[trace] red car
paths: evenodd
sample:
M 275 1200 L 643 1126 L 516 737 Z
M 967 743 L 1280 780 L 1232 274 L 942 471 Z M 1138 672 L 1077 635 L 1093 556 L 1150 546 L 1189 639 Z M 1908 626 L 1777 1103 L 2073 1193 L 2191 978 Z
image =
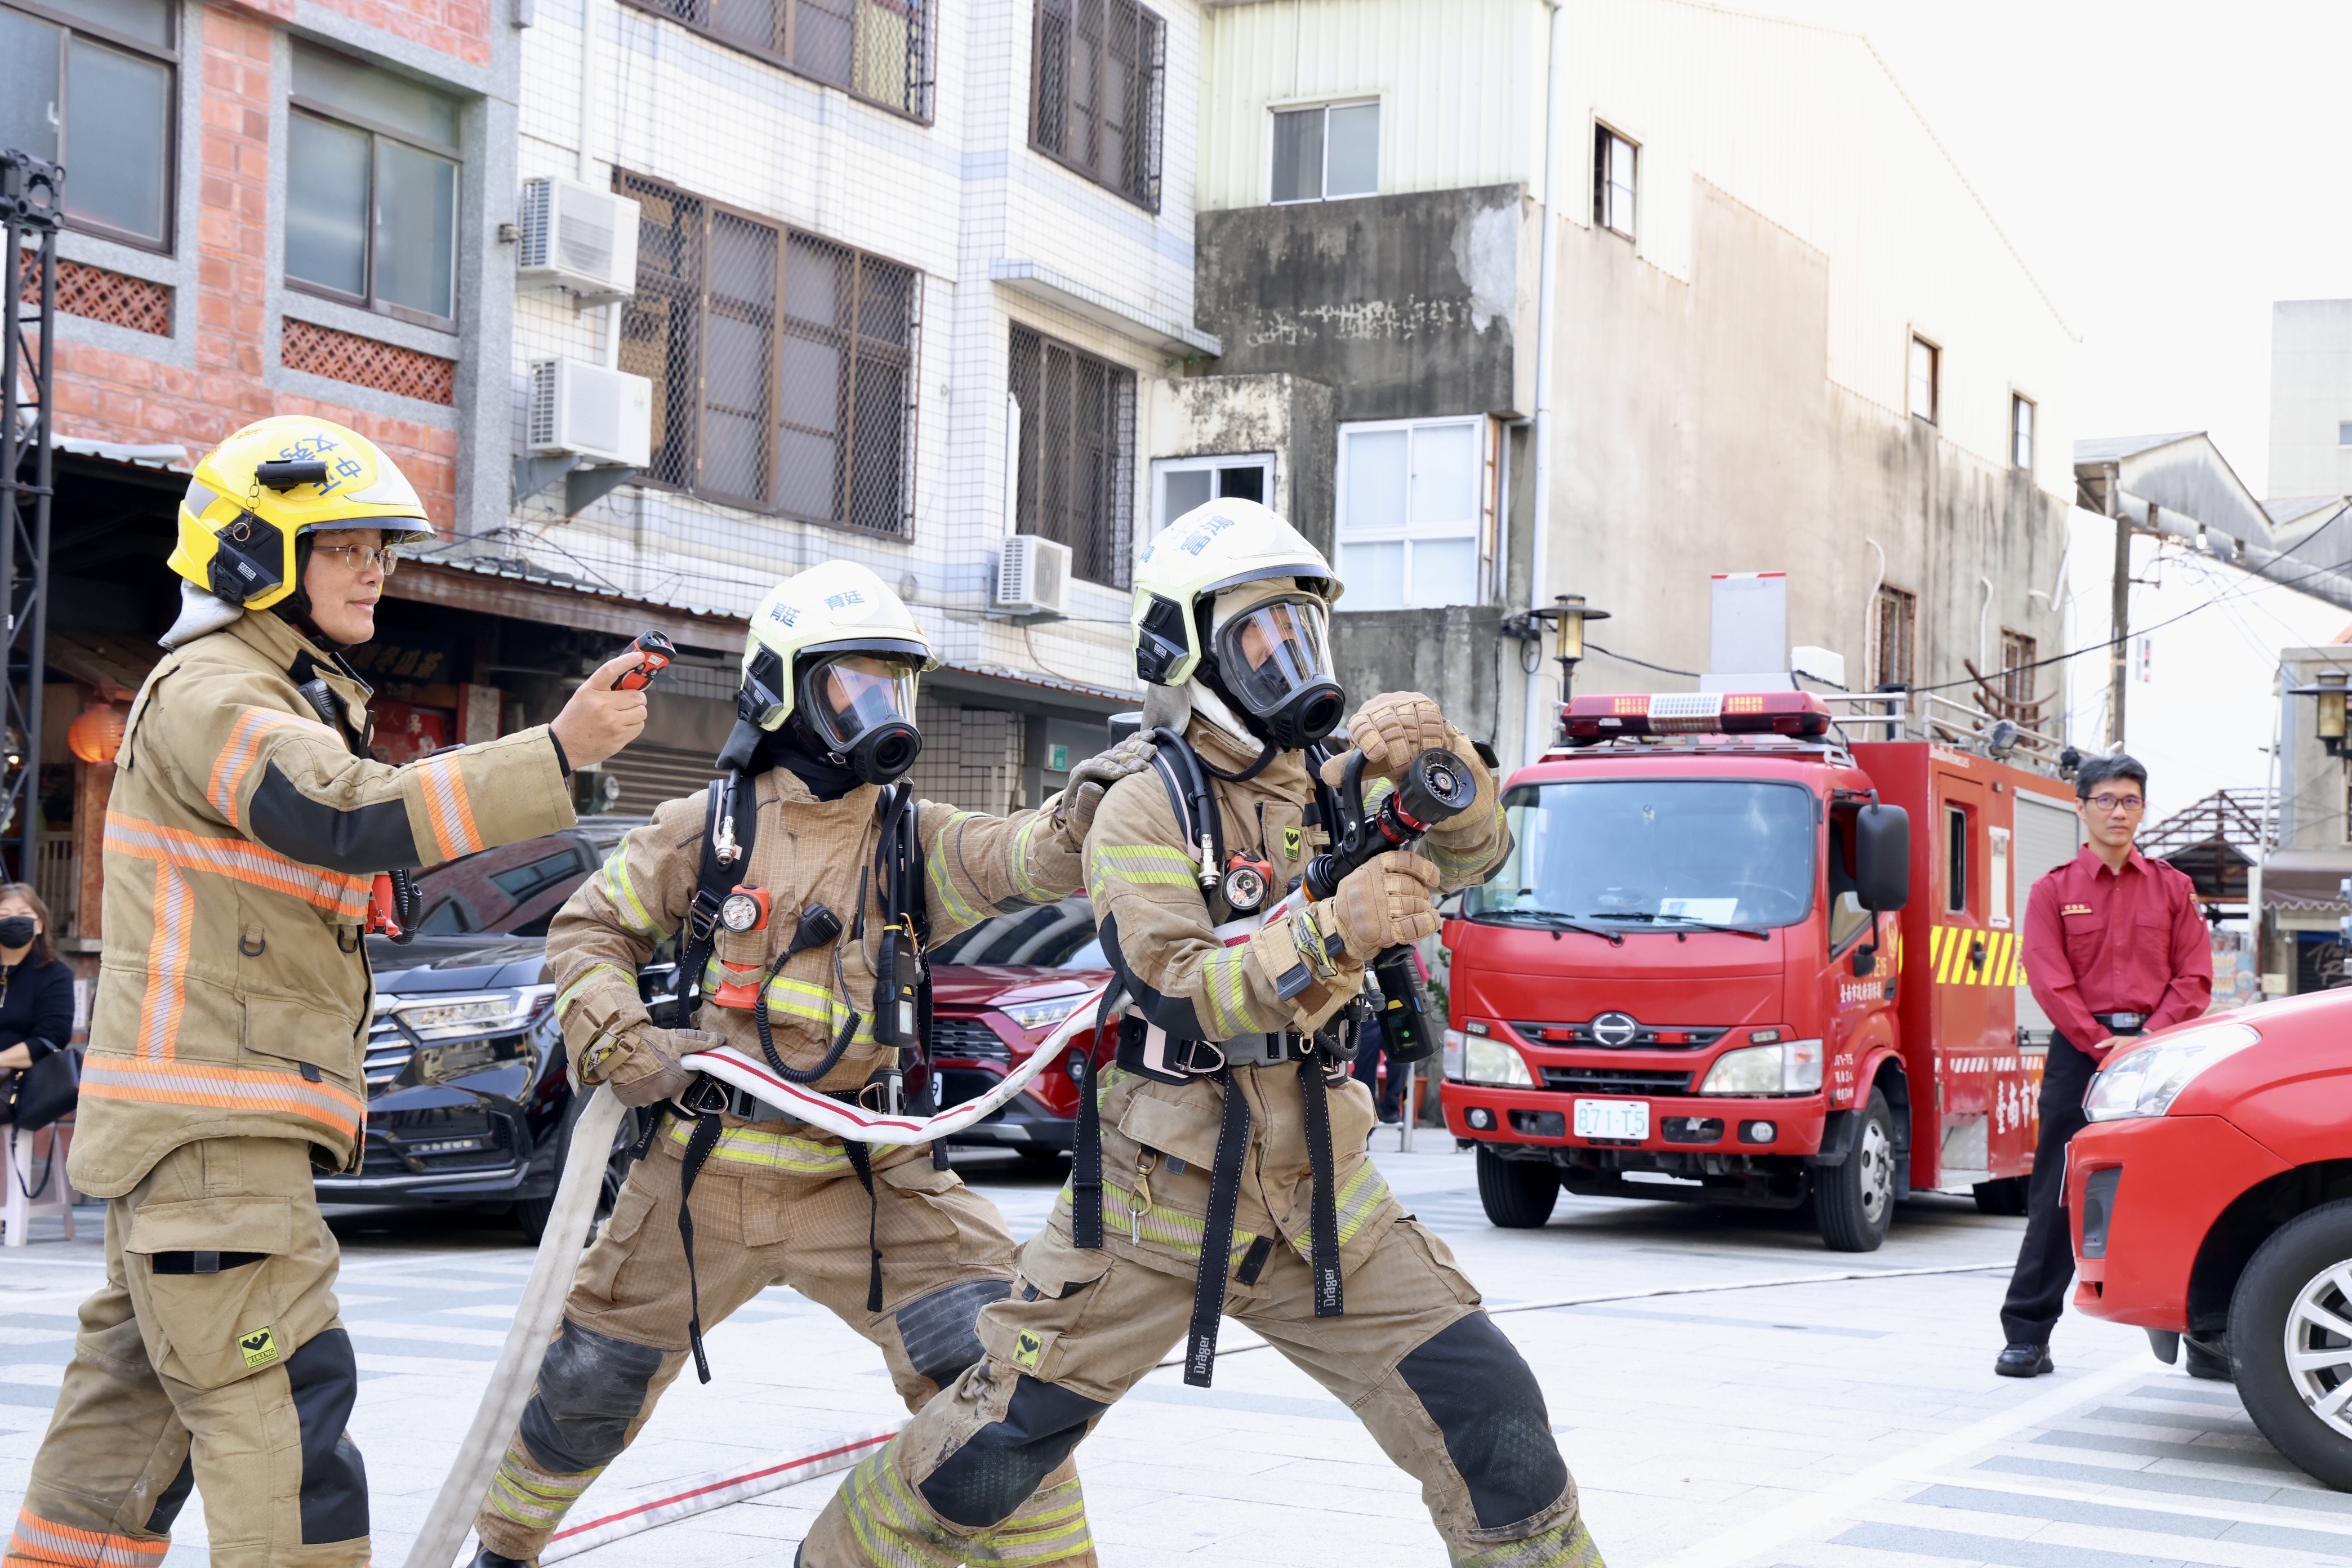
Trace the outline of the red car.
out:
M 2284 1455 L 2328 1486 L 2352 1491 L 2352 992 L 2335 991 L 2212 1016 L 2130 1043 L 2110 1057 L 2085 1096 L 2091 1124 L 2070 1144 L 2065 1187 L 2079 1273 L 2074 1305 L 2087 1314 L 2145 1327 L 2159 1358 L 2170 1363 L 2187 1338 L 2192 1373 L 2231 1379 L 2256 1426 Z
M 1109 978 L 1087 901 L 1083 897 L 984 921 L 934 949 L 932 1047 L 943 1109 L 978 1097 L 1011 1072 Z M 952 1144 L 1009 1149 L 1042 1164 L 1058 1160 L 1071 1150 L 1084 1058 L 1075 1043 L 1059 1062 L 1039 1074 L 1015 1100 L 953 1140 Z M 1114 1030 L 1103 1030 L 1096 1052 L 1107 1059 Z

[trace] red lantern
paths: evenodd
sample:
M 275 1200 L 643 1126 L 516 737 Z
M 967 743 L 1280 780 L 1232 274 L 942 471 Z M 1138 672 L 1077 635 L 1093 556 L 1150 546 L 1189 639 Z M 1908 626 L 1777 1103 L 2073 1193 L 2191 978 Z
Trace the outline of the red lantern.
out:
M 73 755 L 81 762 L 93 764 L 110 763 L 115 760 L 125 732 L 125 713 L 113 703 L 97 702 L 84 710 L 68 726 L 67 739 Z

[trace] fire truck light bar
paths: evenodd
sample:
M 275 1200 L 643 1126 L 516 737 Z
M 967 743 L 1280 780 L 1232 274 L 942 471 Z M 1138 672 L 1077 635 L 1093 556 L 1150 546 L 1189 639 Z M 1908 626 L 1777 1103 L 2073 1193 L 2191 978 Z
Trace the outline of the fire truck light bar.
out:
M 1785 691 L 1759 693 L 1690 693 L 1581 696 L 1572 698 L 1563 710 L 1568 743 L 1572 746 L 1591 745 L 1617 738 L 1694 734 L 1767 734 L 1808 738 L 1826 733 L 1832 719 L 1827 706 L 1811 692 Z

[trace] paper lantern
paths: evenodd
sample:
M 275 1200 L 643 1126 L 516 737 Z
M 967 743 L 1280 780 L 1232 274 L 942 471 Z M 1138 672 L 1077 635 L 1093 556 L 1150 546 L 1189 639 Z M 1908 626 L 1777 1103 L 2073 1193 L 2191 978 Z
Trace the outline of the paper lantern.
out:
M 67 739 L 73 755 L 81 762 L 95 764 L 113 763 L 125 734 L 125 713 L 115 704 L 100 702 L 85 709 L 68 726 Z

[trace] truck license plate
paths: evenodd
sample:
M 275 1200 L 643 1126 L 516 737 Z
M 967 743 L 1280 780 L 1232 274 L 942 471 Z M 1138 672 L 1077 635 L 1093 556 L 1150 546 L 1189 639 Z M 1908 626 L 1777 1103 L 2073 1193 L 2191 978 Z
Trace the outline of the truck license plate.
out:
M 1578 1099 L 1574 1103 L 1574 1131 L 1579 1137 L 1640 1141 L 1649 1136 L 1650 1106 L 1644 1101 Z

